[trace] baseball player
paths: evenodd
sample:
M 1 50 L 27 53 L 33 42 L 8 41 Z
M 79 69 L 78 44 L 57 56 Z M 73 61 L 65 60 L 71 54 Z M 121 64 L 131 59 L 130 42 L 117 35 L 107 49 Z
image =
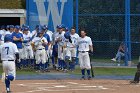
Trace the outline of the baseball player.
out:
M 43 27 L 43 36 L 47 39 L 48 43 L 45 47 L 46 53 L 46 62 L 45 66 L 46 72 L 49 72 L 48 68 L 49 64 L 49 62 L 48 55 L 49 57 L 48 52 L 48 45 L 49 47 L 51 40 L 50 42 L 50 37 L 46 32 L 48 28 L 45 24 Z
M 82 78 L 80 79 L 85 79 L 85 68 L 87 70 L 88 80 L 90 80 L 91 79 L 90 72 L 91 67 L 90 64 L 89 51 L 93 52 L 92 41 L 90 37 L 86 36 L 86 34 L 85 30 L 81 30 L 81 37 L 79 37 L 77 41 L 78 49 L 79 54 L 78 54 L 80 66 L 82 75 Z
M 29 65 L 32 66 L 33 65 L 33 61 L 34 55 L 33 57 L 33 52 L 31 44 L 31 40 L 32 36 L 29 30 L 29 27 L 27 26 L 26 25 L 23 29 L 23 34 L 24 32 L 23 37 L 23 49 L 24 51 L 23 56 L 25 60 L 25 62 L 24 66 L 28 67 Z
M 3 25 L 1 26 L 0 35 L 0 44 L 1 46 L 4 42 L 4 38 L 6 30 L 5 31 L 5 26 Z
M 10 82 L 14 80 L 16 76 L 15 61 L 15 60 L 18 61 L 19 59 L 19 53 L 17 47 L 14 43 L 11 42 L 12 38 L 11 35 L 7 34 L 6 36 L 5 34 L 4 41 L 5 43 L 4 44 L 0 46 L 0 51 L 2 63 L 4 73 L 2 75 L 2 80 L 5 81 L 6 89 L 7 93 L 11 93 L 10 88 Z
M 133 82 L 135 84 L 139 83 L 140 73 L 140 61 L 137 66 L 137 72 L 135 74 L 134 80 L 130 81 L 131 85 Z
M 65 39 L 64 36 L 65 32 L 62 28 L 62 26 L 60 26 L 59 29 L 59 31 L 55 41 L 57 42 L 58 46 L 58 57 L 59 69 L 63 70 L 64 68 L 64 62 L 65 64 L 64 59 L 64 43 Z
M 67 60 L 69 63 L 69 68 L 72 72 L 73 71 L 75 67 L 76 59 L 77 49 L 76 44 L 79 37 L 79 36 L 76 32 L 74 27 L 72 28 L 71 29 L 70 36 L 71 42 L 68 42 L 67 45 L 66 55 L 65 60 Z
M 11 25 L 7 25 L 6 27 L 6 31 L 9 31 L 9 26 Z
M 115 58 L 111 59 L 111 60 L 116 62 L 117 60 L 118 62 L 118 66 L 120 66 L 121 58 L 121 57 L 125 56 L 125 46 L 124 42 L 122 42 L 119 47 L 118 51 Z
M 14 31 L 14 25 L 9 25 L 9 30 L 5 32 L 5 36 L 7 34 L 12 34 Z
M 50 41 L 49 39 L 48 49 L 47 54 L 48 52 L 48 58 L 51 58 L 52 54 L 52 42 L 53 32 L 47 29 L 49 28 L 45 25 L 44 25 L 46 28 L 46 33 L 49 37 Z
M 36 49 L 35 56 L 36 61 L 37 69 L 39 72 L 42 71 L 44 72 L 45 70 L 45 64 L 47 60 L 46 58 L 46 54 L 45 47 L 48 43 L 47 39 L 44 37 L 43 36 L 43 31 L 42 27 L 39 27 L 39 31 L 37 37 L 35 37 L 32 41 L 32 45 L 34 45 Z
M 15 28 L 15 32 L 12 33 L 13 44 L 14 42 L 16 44 L 19 51 L 19 56 L 20 54 L 19 58 L 20 56 L 20 62 L 16 64 L 18 69 L 21 69 L 20 65 L 21 65 L 22 62 L 23 64 L 23 49 L 21 48 L 23 48 L 22 44 L 23 40 L 23 35 L 24 34 L 20 33 L 20 28 L 21 30 L 20 26 L 16 25 Z
M 57 28 L 55 32 L 54 31 L 52 38 L 53 36 L 52 40 L 53 38 L 52 42 L 53 40 L 53 46 L 52 57 L 52 61 L 53 67 L 57 70 L 60 65 L 59 61 L 58 60 L 58 45 L 56 39 L 57 41 L 57 37 L 59 34 L 59 30 L 61 29 L 61 25 L 57 25 L 57 27 L 55 28 Z

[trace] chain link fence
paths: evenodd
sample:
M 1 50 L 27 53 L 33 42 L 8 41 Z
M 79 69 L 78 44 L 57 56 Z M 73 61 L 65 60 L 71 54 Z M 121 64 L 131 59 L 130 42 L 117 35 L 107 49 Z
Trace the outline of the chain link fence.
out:
M 125 42 L 125 0 L 79 0 L 79 5 L 78 9 L 79 13 L 78 14 L 79 24 L 79 28 L 82 27 L 86 28 L 88 36 L 89 36 L 92 38 L 94 47 L 94 53 L 93 62 L 95 62 L 94 66 L 95 65 L 102 66 L 106 65 L 107 66 L 116 66 L 118 62 L 114 62 L 110 60 L 114 57 L 115 57 L 116 54 L 121 43 L 121 42 Z M 132 59 L 132 66 L 137 64 L 140 53 L 140 47 L 139 49 L 140 43 L 140 0 L 130 0 L 130 19 L 131 35 L 131 39 L 132 55 L 131 53 Z M 124 59 L 126 58 L 124 57 L 122 57 L 121 64 L 123 67 L 125 64 Z M 76 0 L 74 0 L 74 3 L 76 3 Z M 74 6 L 74 9 L 76 9 L 76 6 Z M 76 18 L 75 15 L 74 18 L 75 19 Z M 73 13 L 76 14 L 76 12 Z

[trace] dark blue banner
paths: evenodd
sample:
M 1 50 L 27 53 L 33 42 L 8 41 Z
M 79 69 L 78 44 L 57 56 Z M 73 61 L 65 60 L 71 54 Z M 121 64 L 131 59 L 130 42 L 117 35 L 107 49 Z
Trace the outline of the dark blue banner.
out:
M 53 31 L 55 30 L 57 25 L 63 24 L 70 28 L 71 27 L 73 26 L 73 0 L 26 0 L 26 6 L 27 14 L 27 18 L 26 22 L 30 27 L 32 32 L 33 28 L 34 29 L 37 24 L 44 25 L 48 25 L 49 29 Z

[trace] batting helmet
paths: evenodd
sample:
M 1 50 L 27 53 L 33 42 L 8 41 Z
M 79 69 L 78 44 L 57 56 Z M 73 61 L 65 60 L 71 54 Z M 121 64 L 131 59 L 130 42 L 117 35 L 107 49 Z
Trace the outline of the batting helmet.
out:
M 6 34 L 4 38 L 4 42 L 11 41 L 12 40 L 12 36 L 10 34 Z

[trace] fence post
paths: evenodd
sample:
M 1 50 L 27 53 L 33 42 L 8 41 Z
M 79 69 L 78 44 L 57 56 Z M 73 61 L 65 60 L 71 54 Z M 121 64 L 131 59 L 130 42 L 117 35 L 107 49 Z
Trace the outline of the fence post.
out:
M 29 0 L 26 0 L 26 12 L 27 10 L 26 15 L 26 25 L 29 25 Z
M 131 37 L 130 24 L 130 0 L 125 0 L 125 47 L 126 45 L 125 52 L 125 66 L 131 66 Z
M 79 28 L 79 18 L 78 20 L 79 16 L 79 0 L 76 0 L 76 33 L 80 33 L 78 32 L 79 30 L 78 31 Z M 76 60 L 76 65 L 78 65 L 78 60 Z M 77 55 L 78 57 L 78 53 L 77 51 Z M 78 48 L 77 49 L 78 51 Z
M 80 0 L 76 0 L 76 33 L 78 33 L 79 25 L 79 18 L 78 20 L 79 14 L 79 10 L 78 12 L 79 8 L 78 9 L 79 5 L 79 2 L 78 1 Z

